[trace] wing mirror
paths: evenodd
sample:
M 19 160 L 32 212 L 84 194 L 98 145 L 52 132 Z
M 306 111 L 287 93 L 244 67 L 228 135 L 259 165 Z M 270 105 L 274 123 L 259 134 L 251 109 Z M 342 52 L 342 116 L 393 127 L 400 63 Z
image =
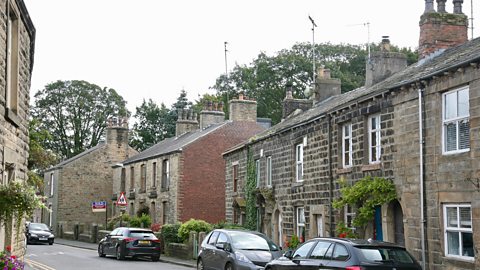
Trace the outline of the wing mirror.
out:
M 231 247 L 229 243 L 223 242 L 225 243 L 216 243 L 216 248 L 230 252 L 231 252 Z
M 289 250 L 287 251 L 282 255 L 285 257 L 291 260 L 293 257 L 294 250 L 293 252 L 293 250 Z

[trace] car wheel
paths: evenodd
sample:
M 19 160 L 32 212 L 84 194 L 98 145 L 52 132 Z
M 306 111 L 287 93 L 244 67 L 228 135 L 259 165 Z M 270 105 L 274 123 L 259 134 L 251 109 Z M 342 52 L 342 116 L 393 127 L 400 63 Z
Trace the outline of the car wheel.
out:
M 232 264 L 228 263 L 227 263 L 225 267 L 225 270 L 233 270 Z
M 152 254 L 151 259 L 153 262 L 158 262 L 160 258 L 160 256 L 154 255 L 153 256 Z
M 197 270 L 203 270 L 205 269 L 203 264 L 203 260 L 201 259 L 200 258 L 197 262 Z
M 123 254 L 122 253 L 121 247 L 119 246 L 117 246 L 116 251 L 116 259 L 119 260 L 123 260 L 125 259 L 125 255 Z
M 104 246 L 101 244 L 99 244 L 98 249 L 98 253 L 99 257 L 104 257 L 106 256 L 104 252 Z
M 49 241 L 48 245 L 49 243 L 49 245 L 53 245 L 54 242 L 53 241 Z

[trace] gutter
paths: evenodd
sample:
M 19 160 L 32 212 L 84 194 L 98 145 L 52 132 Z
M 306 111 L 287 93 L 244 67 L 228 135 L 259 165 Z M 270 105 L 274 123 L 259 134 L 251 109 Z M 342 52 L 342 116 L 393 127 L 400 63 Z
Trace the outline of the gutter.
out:
M 419 169 L 420 201 L 420 209 L 421 239 L 421 245 L 422 253 L 421 251 L 422 263 L 422 269 L 426 269 L 426 257 L 425 236 L 425 231 L 426 221 L 424 213 L 425 213 L 424 196 L 424 155 L 423 151 L 424 147 L 423 128 L 423 115 L 424 111 L 423 104 L 423 95 L 424 89 L 421 85 L 418 90 L 418 98 L 419 128 Z

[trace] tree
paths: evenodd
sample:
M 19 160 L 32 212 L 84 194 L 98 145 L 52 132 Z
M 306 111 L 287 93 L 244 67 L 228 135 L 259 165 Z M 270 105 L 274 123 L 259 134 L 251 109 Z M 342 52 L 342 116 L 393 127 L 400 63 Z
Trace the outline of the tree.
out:
M 35 94 L 35 103 L 32 109 L 33 116 L 37 119 L 41 119 L 40 128 L 47 130 L 51 134 L 53 139 L 49 139 L 44 142 L 43 147 L 51 150 L 62 158 L 69 158 L 78 154 L 89 148 L 96 146 L 103 135 L 106 125 L 107 120 L 111 117 L 126 117 L 130 115 L 126 107 L 126 102 L 114 89 L 108 88 L 103 88 L 85 81 L 71 80 L 73 81 L 59 81 L 48 84 Z
M 150 99 L 149 99 L 147 103 L 144 99 L 141 106 L 136 108 L 136 112 L 134 116 L 136 120 L 132 130 L 132 138 L 130 142 L 131 146 L 140 151 L 142 151 L 167 138 L 171 137 L 175 135 L 175 117 L 167 107 L 163 103 L 159 106 Z
M 274 125 L 281 120 L 282 112 L 282 102 L 285 97 L 285 91 L 287 83 L 292 85 L 293 94 L 294 98 L 306 98 L 305 91 L 312 83 L 312 48 L 310 43 L 297 43 L 292 48 L 282 50 L 270 57 L 262 51 L 249 65 L 236 65 L 230 73 L 227 79 L 224 73 L 217 78 L 215 85 L 210 88 L 216 90 L 226 105 L 227 97 L 232 98 L 242 91 L 248 96 L 256 99 L 258 106 L 257 112 L 258 116 L 271 118 Z M 332 77 L 342 80 L 342 92 L 347 92 L 364 85 L 367 53 L 363 46 L 346 44 L 334 45 L 326 42 L 325 44 L 315 44 L 315 58 L 317 67 L 323 66 L 331 70 Z M 392 51 L 401 51 L 408 54 L 409 63 L 416 62 L 415 54 L 408 49 L 402 49 L 392 46 Z M 378 50 L 379 45 L 374 45 L 372 50 Z

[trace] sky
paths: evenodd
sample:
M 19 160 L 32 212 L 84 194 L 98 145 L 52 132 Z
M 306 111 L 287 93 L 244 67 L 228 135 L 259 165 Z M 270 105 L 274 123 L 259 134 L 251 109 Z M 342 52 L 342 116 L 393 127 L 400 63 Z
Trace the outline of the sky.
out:
M 383 35 L 388 35 L 393 45 L 415 49 L 418 45 L 420 16 L 424 10 L 424 0 L 234 0 L 176 0 L 172 1 L 152 0 L 24 0 L 36 29 L 35 55 L 31 86 L 32 104 L 36 92 L 49 83 L 59 80 L 84 80 L 97 85 L 115 89 L 127 102 L 127 108 L 133 113 L 143 100 L 151 99 L 158 104 L 164 103 L 168 108 L 175 102 L 183 88 L 187 93 L 187 98 L 193 102 L 205 93 L 214 94 L 214 90 L 209 88 L 215 84 L 216 79 L 226 71 L 231 71 L 235 65 L 249 65 L 262 51 L 271 56 L 283 49 L 287 49 L 299 42 L 312 42 L 312 25 L 308 16 L 313 18 L 317 26 L 315 30 L 315 43 L 350 44 L 365 44 L 369 41 L 379 43 Z M 474 5 L 474 38 L 480 35 L 480 5 Z M 464 0 L 463 12 L 470 17 L 472 0 Z M 447 12 L 453 12 L 453 0 L 447 0 Z M 224 42 L 228 42 L 226 62 Z

